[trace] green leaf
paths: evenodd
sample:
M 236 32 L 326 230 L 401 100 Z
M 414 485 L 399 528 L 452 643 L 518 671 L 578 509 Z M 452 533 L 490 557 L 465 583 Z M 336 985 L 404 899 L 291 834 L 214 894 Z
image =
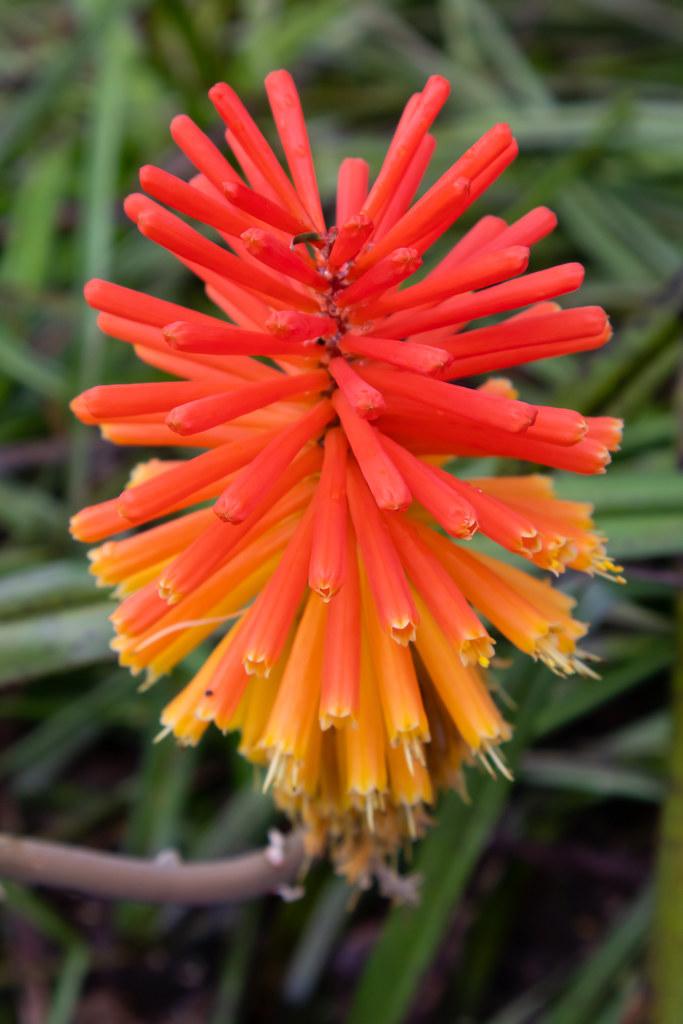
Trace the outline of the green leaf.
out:
M 4 576 L 0 581 L 0 619 L 14 618 L 55 608 L 60 609 L 73 604 L 81 604 L 88 599 L 104 598 L 107 592 L 96 590 L 92 576 L 88 572 L 85 563 L 72 560 L 61 560 L 52 562 Z
M 24 794 L 35 792 L 56 779 L 66 763 L 85 749 L 98 737 L 108 724 L 107 711 L 131 693 L 135 684 L 129 673 L 118 671 L 75 699 L 66 694 L 61 708 L 41 721 L 35 728 L 0 753 L 0 778 L 12 777 L 12 788 Z
M 542 751 L 529 753 L 523 758 L 520 778 L 533 786 L 579 793 L 598 798 L 613 798 L 618 797 L 639 801 L 659 803 L 664 791 L 661 781 L 651 775 L 615 764 L 591 759 L 581 752 L 564 755 L 559 753 Z
M 261 901 L 257 901 L 239 910 L 238 927 L 229 938 L 223 962 L 221 966 L 214 1005 L 208 1020 L 210 1024 L 238 1024 L 241 1018 L 240 1009 L 251 977 L 249 968 L 259 937 L 259 927 L 262 915 Z
M 48 358 L 30 350 L 23 341 L 12 334 L 5 324 L 0 330 L 0 373 L 22 384 L 27 388 L 51 399 L 61 399 L 65 392 L 65 384 L 59 368 Z
M 53 997 L 45 1024 L 69 1024 L 73 1020 L 82 988 L 90 966 L 90 955 L 85 946 L 78 944 L 69 947 L 64 958 L 58 977 Z
M 154 744 L 153 737 L 158 731 L 159 703 L 168 699 L 162 691 L 148 709 L 150 717 L 154 721 L 153 730 L 143 733 L 141 739 L 143 763 L 136 776 L 124 844 L 127 852 L 140 856 L 177 855 L 183 839 L 183 817 L 197 756 L 197 749 L 180 747 L 170 739 Z M 126 901 L 117 908 L 116 918 L 119 929 L 128 936 L 151 936 L 161 921 L 159 909 L 148 905 Z
M 65 543 L 65 516 L 62 506 L 46 491 L 36 486 L 32 486 L 0 480 L 0 524 L 18 540 L 44 544 L 49 541 L 60 540 Z
M 89 967 L 90 957 L 85 944 L 78 933 L 45 901 L 30 890 L 11 882 L 3 882 L 4 902 L 9 909 L 27 920 L 41 934 L 65 948 L 65 956 L 58 974 L 56 986 L 45 1024 L 68 1024 L 72 1020 L 78 998 Z
M 619 416 L 619 397 L 624 386 L 641 375 L 643 368 L 679 335 L 679 312 L 683 303 L 683 287 L 678 283 L 671 293 L 656 303 L 654 308 L 646 308 L 646 315 L 640 314 L 618 331 L 610 345 L 591 360 L 590 374 L 581 382 L 580 405 L 582 413 L 611 412 Z M 561 406 L 574 404 L 577 390 L 572 386 L 559 390 L 555 397 L 555 403 Z M 614 400 L 614 409 L 609 405 Z
M 606 209 L 600 195 L 582 182 L 574 181 L 564 189 L 555 201 L 564 224 L 573 236 L 575 243 L 590 254 L 599 266 L 608 276 L 627 281 L 654 280 L 641 258 L 637 248 L 623 243 L 614 230 L 614 222 Z
M 683 553 L 683 512 L 668 512 L 664 513 L 640 514 L 616 516 L 600 516 L 600 529 L 608 538 L 608 550 L 614 558 L 630 561 L 637 559 L 671 556 Z
M 625 471 L 617 468 L 598 478 L 566 475 L 558 476 L 555 481 L 558 496 L 564 499 L 593 502 L 597 514 L 624 512 L 633 513 L 642 511 L 677 512 L 683 508 L 683 475 L 675 472 L 643 473 L 636 471 Z
M 11 156 L 28 140 L 41 122 L 63 106 L 62 92 L 73 80 L 77 70 L 90 54 L 93 38 L 101 31 L 103 22 L 108 18 L 108 12 L 104 9 L 94 22 L 83 27 L 74 38 L 68 36 L 50 55 L 50 59 L 45 66 L 41 65 L 34 84 L 22 94 L 14 98 L 9 114 L 4 117 L 0 137 L 0 164 L 4 162 Z
M 18 914 L 26 920 L 38 931 L 47 938 L 68 948 L 83 945 L 78 932 L 55 911 L 46 901 L 31 890 L 13 882 L 3 881 L 3 892 L 5 905 L 13 912 Z
M 666 668 L 673 662 L 675 655 L 673 644 L 662 638 L 638 638 L 638 646 L 623 664 L 604 666 L 599 680 L 573 678 L 562 685 L 562 690 L 554 694 L 553 699 L 548 701 L 540 711 L 534 723 L 533 732 L 537 739 L 555 730 L 566 726 Z
M 46 150 L 39 149 L 29 171 L 22 180 L 13 204 L 8 226 L 8 240 L 0 267 L 0 280 L 5 283 L 36 291 L 44 285 L 49 273 L 51 254 L 55 244 L 56 218 L 66 190 L 71 146 L 69 142 L 63 142 Z
M 622 759 L 660 757 L 663 751 L 667 750 L 671 739 L 672 727 L 671 717 L 668 711 L 658 711 L 620 729 L 613 730 L 605 737 L 590 745 L 590 749 L 600 755 Z
M 229 798 L 221 810 L 212 817 L 210 824 L 196 836 L 191 846 L 191 856 L 198 860 L 232 855 L 241 852 L 262 841 L 273 818 L 273 806 L 270 797 L 253 788 L 243 788 L 235 791 Z
M 129 852 L 140 855 L 153 855 L 179 844 L 181 837 L 181 824 L 182 810 L 191 780 L 197 752 L 192 748 L 183 748 L 171 741 L 152 743 L 152 735 L 148 734 L 143 737 L 143 750 L 144 762 L 138 779 L 131 817 L 129 821 L 126 848 Z M 159 731 L 155 723 L 154 732 Z
M 544 82 L 518 43 L 513 32 L 509 30 L 504 21 L 498 14 L 493 6 L 485 0 L 475 0 L 469 5 L 477 27 L 479 44 L 483 52 L 494 62 L 503 80 L 502 89 L 518 96 L 521 104 L 532 103 L 546 105 L 552 102 L 551 95 Z
M 0 684 L 24 682 L 56 672 L 63 672 L 85 665 L 112 660 L 113 655 L 109 646 L 112 635 L 112 628 L 107 616 L 112 607 L 102 601 L 96 604 L 0 624 Z
M 336 942 L 348 916 L 351 893 L 347 884 L 342 879 L 334 878 L 327 882 L 320 893 L 299 937 L 286 971 L 283 987 L 283 998 L 288 1005 L 299 1006 L 305 1005 L 315 990 Z
M 638 897 L 621 920 L 603 941 L 597 950 L 593 951 L 568 987 L 564 994 L 544 1016 L 544 1024 L 573 1024 L 594 1019 L 602 997 L 608 991 L 619 971 L 636 955 L 644 940 L 651 917 L 652 907 L 652 894 L 648 886 Z
M 431 961 L 447 926 L 451 914 L 500 814 L 510 787 L 502 778 L 493 779 L 479 775 L 473 779 L 471 789 L 472 802 L 467 806 L 456 793 L 448 793 L 440 803 L 437 826 L 422 843 L 415 861 L 415 871 L 424 878 L 418 907 L 400 907 L 391 911 L 380 937 L 370 956 L 359 984 L 348 1020 L 349 1024 L 364 1024 L 370 1020 L 377 1024 L 397 1024 L 404 1019 L 424 972 Z M 545 686 L 544 672 L 533 669 L 522 690 L 514 738 L 505 750 L 505 755 L 513 770 L 523 747 Z
M 85 278 L 107 276 L 111 262 L 119 155 L 125 133 L 125 106 L 128 100 L 129 71 L 131 52 L 129 29 L 123 12 L 111 7 L 112 15 L 107 20 L 96 42 L 97 79 L 90 116 L 90 127 L 86 140 L 88 156 L 83 226 L 83 266 Z M 83 306 L 77 389 L 84 390 L 101 380 L 104 358 L 104 339 L 96 326 L 92 311 Z M 80 424 L 74 427 L 68 470 L 68 490 L 71 507 L 82 504 L 85 492 L 86 453 L 89 445 L 89 431 Z

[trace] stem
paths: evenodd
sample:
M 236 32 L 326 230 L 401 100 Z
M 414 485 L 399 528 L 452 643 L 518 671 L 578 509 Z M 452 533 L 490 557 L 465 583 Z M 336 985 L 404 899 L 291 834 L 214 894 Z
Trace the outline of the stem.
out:
M 672 693 L 672 710 L 673 728 L 669 758 L 669 791 L 663 807 L 660 829 L 655 905 L 651 944 L 651 979 L 653 991 L 653 1024 L 679 1024 L 683 1019 L 683 870 L 683 594 L 678 598 L 679 647 L 680 652 L 673 678 Z
M 40 840 L 27 839 L 0 832 L 0 879 L 70 890 L 101 898 L 177 904 L 206 905 L 243 901 L 272 892 L 294 881 L 304 861 L 303 839 L 296 831 L 284 839 L 281 850 L 260 850 L 223 860 L 184 864 L 175 859 L 148 860 L 101 852 Z
M 656 876 L 655 904 L 651 938 L 650 976 L 653 998 L 653 1011 L 652 1024 L 679 1024 L 683 1019 L 683 737 L 683 591 L 677 597 L 676 613 L 678 652 L 673 674 L 671 699 L 672 731 L 668 770 L 669 790 L 662 809 Z M 677 381 L 674 404 L 679 415 L 683 412 L 683 367 Z M 679 450 L 679 464 L 683 469 L 683 446 Z

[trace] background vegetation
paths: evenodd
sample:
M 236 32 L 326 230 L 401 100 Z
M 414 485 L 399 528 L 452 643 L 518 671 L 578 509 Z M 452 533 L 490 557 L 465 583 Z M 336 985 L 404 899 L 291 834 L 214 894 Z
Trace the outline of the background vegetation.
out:
M 627 417 L 625 443 L 608 477 L 562 481 L 563 494 L 593 500 L 615 557 L 626 560 L 629 587 L 571 580 L 583 616 L 595 623 L 589 647 L 605 659 L 601 682 L 560 681 L 517 658 L 507 673 L 516 699 L 515 785 L 472 778 L 470 807 L 451 796 L 442 802 L 438 825 L 417 853 L 413 867 L 425 877 L 418 909 L 391 909 L 372 893 L 355 902 L 324 865 L 313 870 L 304 899 L 288 906 L 271 898 L 243 908 L 188 911 L 118 906 L 6 886 L 3 925 L 8 944 L 0 969 L 0 1022 L 110 1024 L 293 1020 L 352 1024 L 449 1021 L 488 1024 L 614 1024 L 649 1020 L 645 974 L 659 805 L 666 791 L 672 716 L 668 687 L 675 652 L 674 596 L 683 563 L 683 485 L 677 467 L 674 397 L 680 346 L 683 235 L 683 9 L 668 0 L 315 0 L 101 0 L 23 0 L 0 9 L 0 156 L 4 254 L 0 263 L 0 620 L 0 813 L 4 829 L 148 855 L 173 847 L 189 859 L 221 855 L 262 843 L 273 813 L 229 743 L 213 736 L 196 752 L 150 743 L 171 682 L 141 697 L 108 652 L 110 604 L 87 575 L 85 554 L 65 532 L 69 509 L 114 494 L 137 452 L 115 450 L 72 425 L 66 402 L 89 383 L 139 378 L 129 347 L 99 337 L 79 292 L 83 280 L 97 274 L 180 301 L 202 299 L 173 259 L 139 237 L 121 214 L 122 195 L 136 187 L 136 167 L 150 161 L 185 173 L 166 126 L 180 110 L 215 130 L 205 91 L 215 80 L 229 79 L 266 124 L 262 77 L 272 67 L 289 66 L 302 89 L 324 193 L 329 197 L 340 157 L 362 154 L 376 167 L 399 108 L 430 72 L 452 79 L 455 94 L 438 126 L 437 171 L 495 120 L 510 120 L 523 154 L 476 210 L 512 217 L 541 202 L 559 213 L 562 227 L 539 250 L 536 266 L 579 257 L 589 268 L 582 299 L 607 305 L 618 331 L 609 349 L 588 358 L 551 361 L 515 375 L 527 398 Z M 683 895 L 680 878 L 666 881 L 657 918 L 663 945 L 657 968 L 680 973 L 680 951 L 665 941 Z

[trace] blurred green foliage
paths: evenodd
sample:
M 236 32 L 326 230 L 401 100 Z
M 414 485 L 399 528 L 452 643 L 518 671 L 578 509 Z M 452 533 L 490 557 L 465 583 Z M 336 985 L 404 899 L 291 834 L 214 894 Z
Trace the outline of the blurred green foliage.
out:
M 642 955 L 650 919 L 649 877 L 671 725 L 665 684 L 674 656 L 672 593 L 682 580 L 683 499 L 673 407 L 681 330 L 683 230 L 683 8 L 668 0 L 526 0 L 226 0 L 23 0 L 0 9 L 0 205 L 2 228 L 0 354 L 0 713 L 3 828 L 151 855 L 173 846 L 189 857 L 223 855 L 261 842 L 273 815 L 228 741 L 213 736 L 195 753 L 151 745 L 160 708 L 182 676 L 141 697 L 108 652 L 107 600 L 85 577 L 85 555 L 67 539 L 68 510 L 115 493 L 137 453 L 111 449 L 70 420 L 68 397 L 93 382 L 142 378 L 129 347 L 101 338 L 79 294 L 83 281 L 96 274 L 173 299 L 203 303 L 199 289 L 167 254 L 141 239 L 122 215 L 121 201 L 145 161 L 186 172 L 167 132 L 169 119 L 183 109 L 214 132 L 206 90 L 216 79 L 230 80 L 270 132 L 261 79 L 271 67 L 289 66 L 301 88 L 324 196 L 331 197 L 338 162 L 345 155 L 365 156 L 376 169 L 401 105 L 431 72 L 448 75 L 454 94 L 438 125 L 434 175 L 491 123 L 508 119 L 520 141 L 522 155 L 476 210 L 512 217 L 541 202 L 557 210 L 561 227 L 535 254 L 535 267 L 577 257 L 588 265 L 583 300 L 607 305 L 618 331 L 605 353 L 538 364 L 514 375 L 526 398 L 629 417 L 624 446 L 607 478 L 562 480 L 562 494 L 593 501 L 615 554 L 627 563 L 629 588 L 572 580 L 583 616 L 596 624 L 589 647 L 604 658 L 602 681 L 560 681 L 516 657 L 505 676 L 514 699 L 516 785 L 471 778 L 472 804 L 447 797 L 411 868 L 423 874 L 422 904 L 391 910 L 372 894 L 356 903 L 323 866 L 313 870 L 303 902 L 198 912 L 103 906 L 6 887 L 5 934 L 12 939 L 0 968 L 0 1021 L 210 1022 L 284 1020 L 389 1024 L 403 1020 L 508 1024 L 646 1021 Z

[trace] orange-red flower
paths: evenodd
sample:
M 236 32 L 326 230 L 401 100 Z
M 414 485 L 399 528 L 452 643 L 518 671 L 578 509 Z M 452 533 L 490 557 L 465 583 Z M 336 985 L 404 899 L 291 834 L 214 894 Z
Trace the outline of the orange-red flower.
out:
M 287 71 L 270 73 L 266 86 L 289 175 L 233 90 L 223 83 L 209 91 L 241 174 L 187 116 L 174 118 L 170 133 L 195 170 L 189 182 L 150 165 L 139 172 L 143 193 L 128 196 L 124 209 L 143 234 L 175 256 L 202 280 L 216 311 L 210 315 L 104 281 L 90 281 L 85 293 L 103 332 L 132 345 L 141 360 L 168 375 L 168 381 L 91 388 L 73 401 L 74 413 L 116 443 L 206 449 L 199 455 L 140 464 L 120 497 L 82 510 L 73 520 L 74 537 L 102 544 L 91 552 L 92 569 L 101 584 L 115 586 L 122 601 L 113 616 L 120 662 L 153 681 L 169 672 L 211 634 L 220 636 L 197 674 L 162 713 L 163 726 L 183 743 L 196 743 L 211 721 L 223 730 L 241 730 L 241 753 L 261 766 L 280 806 L 305 825 L 311 852 L 327 847 L 341 871 L 361 882 L 406 838 L 421 834 L 438 788 L 458 785 L 464 761 L 505 769 L 499 746 L 511 733 L 487 687 L 485 671 L 493 655 L 496 631 L 559 674 L 590 673 L 577 646 L 587 627 L 572 617 L 573 602 L 533 571 L 618 574 L 593 526 L 589 505 L 556 499 L 549 478 L 538 474 L 466 480 L 444 469 L 446 459 L 489 455 L 587 474 L 603 472 L 620 440 L 621 422 L 520 401 L 509 380 L 494 377 L 474 387 L 465 379 L 535 360 L 598 348 L 611 337 L 607 315 L 598 307 L 563 309 L 553 300 L 580 287 L 584 270 L 576 262 L 527 273 L 531 247 L 555 228 L 555 215 L 540 207 L 511 224 L 490 215 L 478 220 L 416 284 L 410 281 L 430 246 L 445 234 L 515 158 L 518 148 L 507 124 L 495 125 L 415 200 L 435 145 L 429 129 L 448 96 L 448 82 L 435 75 L 408 102 L 373 185 L 364 160 L 346 159 L 339 169 L 335 224 L 325 220 L 299 98 Z M 520 568 L 481 552 L 470 540 L 479 533 L 520 558 Z M 148 528 L 118 540 L 108 538 L 142 525 Z M 504 314 L 494 325 L 475 322 L 492 314 Z

